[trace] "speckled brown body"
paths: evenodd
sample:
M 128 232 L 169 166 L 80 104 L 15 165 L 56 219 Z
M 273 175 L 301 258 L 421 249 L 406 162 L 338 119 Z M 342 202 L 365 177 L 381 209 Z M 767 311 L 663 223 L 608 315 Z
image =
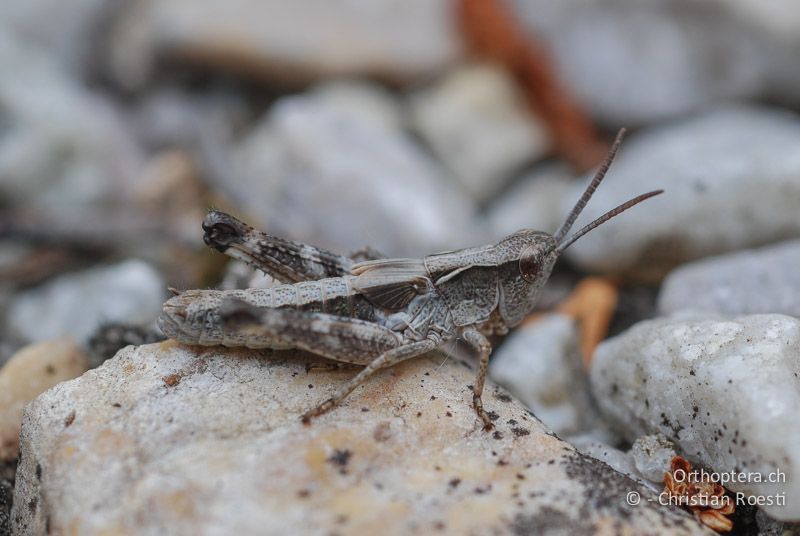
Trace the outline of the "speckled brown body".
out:
M 283 284 L 272 288 L 224 291 L 192 290 L 178 294 L 166 302 L 158 324 L 166 336 L 189 344 L 240 346 L 255 348 L 298 348 L 344 363 L 366 367 L 328 400 L 304 416 L 308 418 L 328 410 L 378 370 L 432 350 L 459 337 L 479 353 L 479 369 L 473 389 L 473 403 L 486 428 L 492 428 L 481 399 L 491 347 L 485 335 L 505 333 L 533 309 L 560 253 L 586 232 L 637 203 L 661 192 L 651 192 L 626 202 L 568 238 L 566 234 L 603 177 L 618 146 L 619 136 L 613 150 L 561 228 L 555 235 L 533 230 L 521 230 L 494 244 L 434 254 L 421 259 L 369 259 L 362 262 L 315 247 L 267 235 L 222 212 L 210 211 L 203 223 L 206 244 L 267 273 Z

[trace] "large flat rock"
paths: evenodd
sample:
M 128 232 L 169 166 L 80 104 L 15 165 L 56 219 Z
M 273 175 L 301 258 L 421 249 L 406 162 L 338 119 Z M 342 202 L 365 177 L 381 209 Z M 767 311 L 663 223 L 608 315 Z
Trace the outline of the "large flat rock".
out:
M 351 395 L 345 404 L 304 427 L 298 415 L 327 397 L 352 371 L 305 372 L 308 356 L 181 346 L 168 342 L 124 349 L 102 366 L 46 392 L 26 408 L 21 439 L 22 455 L 11 522 L 17 534 L 222 534 L 519 533 L 699 533 L 704 531 L 689 515 L 644 501 L 636 507 L 626 504 L 626 494 L 634 490 L 645 497 L 648 492 L 603 463 L 584 456 L 553 435 L 521 405 L 494 385 L 487 386 L 485 404 L 495 417 L 496 431 L 484 432 L 470 404 L 473 372 L 454 358 L 442 365 L 440 355 L 419 358 L 389 369 Z

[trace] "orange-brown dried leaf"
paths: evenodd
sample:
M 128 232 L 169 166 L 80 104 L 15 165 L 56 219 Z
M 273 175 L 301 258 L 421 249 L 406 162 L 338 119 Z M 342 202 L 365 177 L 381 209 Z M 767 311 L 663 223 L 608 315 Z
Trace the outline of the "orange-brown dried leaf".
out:
M 687 476 L 692 470 L 691 464 L 684 458 L 680 456 L 676 456 L 671 459 L 670 468 L 671 472 L 673 475 L 679 470 L 683 470 Z
M 552 134 L 557 150 L 579 170 L 585 171 L 602 161 L 606 153 L 606 146 L 600 139 L 587 113 L 560 80 L 545 48 L 528 32 L 519 25 L 503 0 L 461 0 L 459 14 L 463 34 L 468 45 L 476 55 L 484 57 L 502 65 L 512 74 L 522 90 L 529 105 L 535 113 L 546 121 Z
M 699 520 L 705 525 L 717 532 L 723 533 L 730 532 L 733 528 L 733 522 L 716 510 L 706 510 L 695 513 Z
M 598 277 L 587 277 L 580 282 L 568 298 L 558 307 L 558 311 L 574 318 L 580 324 L 580 347 L 585 366 L 588 370 L 595 348 L 606 338 L 618 301 L 618 288 L 610 279 Z

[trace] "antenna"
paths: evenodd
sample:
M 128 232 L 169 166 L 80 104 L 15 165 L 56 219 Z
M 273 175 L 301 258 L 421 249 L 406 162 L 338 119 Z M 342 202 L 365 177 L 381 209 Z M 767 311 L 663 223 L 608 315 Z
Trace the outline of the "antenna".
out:
M 559 243 L 555 250 L 559 254 L 569 247 L 574 242 L 587 233 L 630 208 L 640 203 L 645 200 L 658 195 L 664 192 L 664 190 L 655 190 L 638 196 L 626 202 L 607 212 L 599 218 L 595 220 L 572 235 L 567 239 Z
M 618 151 L 626 131 L 623 127 L 620 129 L 610 150 L 605 160 L 595 174 L 591 182 L 586 189 L 581 197 L 575 205 L 562 225 L 554 235 L 556 242 L 560 242 L 569 231 L 576 220 L 605 176 Z

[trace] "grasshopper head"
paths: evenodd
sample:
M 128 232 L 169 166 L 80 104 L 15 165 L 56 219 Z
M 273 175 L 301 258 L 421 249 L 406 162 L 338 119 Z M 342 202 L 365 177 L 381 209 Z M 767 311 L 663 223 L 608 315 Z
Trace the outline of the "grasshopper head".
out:
M 513 325 L 519 322 L 535 305 L 542 288 L 550 276 L 554 265 L 560 254 L 581 237 L 592 230 L 635 205 L 651 197 L 661 194 L 663 190 L 652 191 L 638 196 L 616 207 L 576 232 L 568 236 L 570 229 L 603 179 L 615 156 L 624 135 L 624 128 L 619 133 L 605 161 L 600 167 L 592 180 L 559 229 L 554 235 L 532 230 L 523 230 L 507 237 L 496 246 L 501 268 L 505 273 L 500 274 L 501 290 L 500 311 L 507 325 Z

